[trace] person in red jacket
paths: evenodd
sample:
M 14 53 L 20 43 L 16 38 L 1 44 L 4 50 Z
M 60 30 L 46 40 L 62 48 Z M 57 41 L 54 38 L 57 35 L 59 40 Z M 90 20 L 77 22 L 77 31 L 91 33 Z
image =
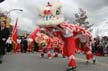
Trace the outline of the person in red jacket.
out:
M 74 30 L 73 32 L 66 28 L 63 28 L 62 26 L 58 26 L 55 28 L 58 28 L 62 33 L 64 37 L 64 48 L 65 54 L 69 59 L 69 65 L 68 63 L 69 69 L 68 67 L 66 71 L 75 70 L 76 70 L 77 64 L 76 65 L 76 60 L 74 55 L 76 51 L 77 46 L 75 42 L 74 35 Z

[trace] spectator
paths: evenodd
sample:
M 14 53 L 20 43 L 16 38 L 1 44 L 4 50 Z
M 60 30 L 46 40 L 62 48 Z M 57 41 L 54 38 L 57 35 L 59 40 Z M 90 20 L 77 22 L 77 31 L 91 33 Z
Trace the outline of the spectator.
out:
M 107 56 L 108 52 L 108 41 L 104 48 L 103 51 L 104 49 L 104 56 Z
M 28 43 L 26 37 L 23 37 L 21 41 L 21 47 L 22 51 L 20 52 L 26 53 L 27 51 Z
M 35 40 L 34 43 L 34 51 L 38 52 L 38 44 Z
M 10 35 L 7 40 L 6 43 L 7 51 L 8 53 L 11 52 L 13 47 L 12 46 L 12 40 L 11 35 Z
M 0 64 L 2 64 L 2 58 L 5 53 L 6 41 L 10 34 L 9 30 L 6 28 L 6 21 L 0 21 Z

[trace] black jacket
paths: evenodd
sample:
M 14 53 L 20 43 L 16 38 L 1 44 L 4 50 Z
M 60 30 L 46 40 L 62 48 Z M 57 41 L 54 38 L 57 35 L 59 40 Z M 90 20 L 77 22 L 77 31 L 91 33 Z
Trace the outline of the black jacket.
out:
M 5 44 L 6 46 L 6 41 L 8 38 L 10 34 L 9 29 L 5 28 L 1 30 L 1 27 L 0 29 L 0 55 L 5 54 L 5 46 L 6 48 Z M 4 39 L 6 40 L 3 40 Z

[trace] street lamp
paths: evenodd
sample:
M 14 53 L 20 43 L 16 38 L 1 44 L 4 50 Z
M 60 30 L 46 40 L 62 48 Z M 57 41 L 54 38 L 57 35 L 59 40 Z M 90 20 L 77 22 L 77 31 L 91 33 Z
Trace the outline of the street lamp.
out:
M 11 13 L 13 11 L 24 11 L 21 9 L 13 9 L 9 11 L 8 10 L 7 15 Z
M 12 9 L 6 12 L 5 13 L 7 17 L 7 23 L 8 21 L 7 27 L 10 27 L 10 23 L 9 22 L 11 21 L 10 17 L 9 17 L 11 12 L 16 11 L 24 11 L 21 9 Z

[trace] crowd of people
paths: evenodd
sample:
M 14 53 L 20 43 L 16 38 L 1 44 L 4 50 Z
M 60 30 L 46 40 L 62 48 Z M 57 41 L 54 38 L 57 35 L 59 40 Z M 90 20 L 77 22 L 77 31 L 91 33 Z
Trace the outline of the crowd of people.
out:
M 108 37 L 107 36 L 104 36 L 100 38 L 100 37 L 97 37 L 93 39 L 91 47 L 92 46 L 92 52 L 93 52 L 93 54 L 98 56 L 108 56 Z M 17 42 L 20 43 L 20 46 L 17 45 L 17 48 L 20 47 L 19 49 L 16 50 L 17 51 L 19 50 L 19 52 L 26 53 L 26 52 L 35 52 L 35 51 L 38 52 L 38 43 L 35 41 L 33 42 L 33 45 L 31 49 L 31 51 L 28 50 L 29 41 L 27 40 L 27 37 L 21 36 L 18 39 Z M 13 47 L 12 41 L 11 41 L 11 34 L 10 37 L 8 37 L 7 41 L 6 41 L 6 47 L 8 48 L 6 50 L 8 54 L 10 52 L 14 51 L 14 47 Z M 20 50 L 19 49 L 20 49 Z
M 7 39 L 6 44 L 6 49 L 7 53 L 13 52 L 17 53 L 15 52 L 20 52 L 24 53 L 29 52 L 36 52 L 34 51 L 38 52 L 38 43 L 34 41 L 32 42 L 31 40 L 31 42 L 28 40 L 30 39 L 24 36 L 19 36 L 19 38 L 17 40 L 17 44 L 16 48 L 11 38 L 11 36 Z M 30 48 L 29 44 L 33 43 L 31 47 Z
M 92 51 L 95 55 L 100 56 L 108 56 L 108 36 L 99 37 L 99 36 L 95 38 L 94 39 L 92 43 Z
M 34 51 L 38 51 L 38 45 L 34 40 L 34 49 L 31 49 L 31 51 L 29 51 L 28 47 L 31 47 L 27 45 L 29 45 L 29 43 L 27 37 L 19 37 L 17 40 L 16 48 L 15 46 L 12 39 L 12 35 L 9 30 L 6 26 L 6 22 L 5 21 L 1 21 L 0 24 L 0 64 L 2 64 L 2 60 L 4 55 L 7 53 L 17 52 L 21 52 L 26 53 L 27 51 L 30 52 Z

